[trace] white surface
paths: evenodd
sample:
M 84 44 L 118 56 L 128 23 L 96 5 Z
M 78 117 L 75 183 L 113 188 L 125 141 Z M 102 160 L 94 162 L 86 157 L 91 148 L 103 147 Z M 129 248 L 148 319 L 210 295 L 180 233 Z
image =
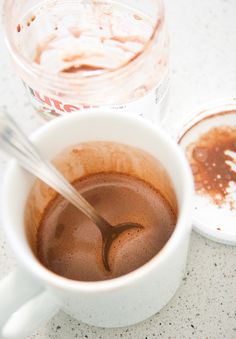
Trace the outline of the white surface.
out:
M 73 338 L 105 339 L 126 338 L 148 339 L 155 338 L 199 338 L 218 339 L 223 338 L 232 339 L 236 338 L 236 248 L 217 244 L 193 233 L 186 274 L 182 285 L 170 303 L 157 315 L 136 326 L 129 328 L 110 330 L 95 328 L 79 323 L 63 313 L 58 315 L 36 334 L 30 338 L 64 338 L 68 339 Z M 236 44 L 235 40 L 236 32 L 236 0 L 210 0 L 206 1 L 186 0 L 165 0 L 166 5 L 172 45 L 172 65 L 169 116 L 165 124 L 168 130 L 180 128 L 182 122 L 190 112 L 196 109 L 196 105 L 217 100 L 224 97 L 232 97 L 236 95 Z M 0 89 L 1 93 L 0 106 L 5 106 L 28 133 L 43 123 L 41 119 L 37 118 L 27 99 L 22 85 L 15 75 L 3 42 L 0 36 Z M 15 260 L 7 244 L 0 228 L 0 278 L 4 277 L 15 265 Z M 6 157 L 0 154 L 0 181 L 6 164 Z

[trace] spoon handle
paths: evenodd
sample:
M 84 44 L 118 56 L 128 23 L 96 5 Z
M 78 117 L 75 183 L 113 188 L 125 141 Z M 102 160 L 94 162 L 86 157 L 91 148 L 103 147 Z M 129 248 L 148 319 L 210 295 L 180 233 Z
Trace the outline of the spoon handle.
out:
M 0 115 L 0 147 L 9 155 L 17 159 L 20 165 L 25 169 L 46 183 L 84 213 L 86 215 L 98 226 L 101 232 L 106 231 L 111 227 L 109 223 L 99 215 L 93 207 L 66 179 L 55 167 L 52 163 L 45 159 L 42 156 L 33 143 L 29 140 L 10 116 L 5 112 Z

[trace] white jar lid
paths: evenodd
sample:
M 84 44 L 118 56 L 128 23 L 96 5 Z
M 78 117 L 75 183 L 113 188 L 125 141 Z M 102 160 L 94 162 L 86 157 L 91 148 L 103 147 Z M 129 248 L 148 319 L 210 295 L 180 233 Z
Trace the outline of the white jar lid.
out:
M 178 143 L 184 151 L 192 168 L 195 184 L 194 212 L 193 213 L 193 226 L 196 231 L 210 239 L 225 244 L 236 245 L 236 98 L 223 104 L 203 110 L 194 114 L 192 119 L 186 123 L 178 138 Z

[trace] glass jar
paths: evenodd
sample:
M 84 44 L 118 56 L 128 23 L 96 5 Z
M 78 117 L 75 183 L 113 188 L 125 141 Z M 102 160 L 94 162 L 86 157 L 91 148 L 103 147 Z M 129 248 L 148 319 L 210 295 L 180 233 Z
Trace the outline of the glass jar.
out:
M 7 44 L 19 75 L 22 79 L 36 109 L 42 116 L 48 119 L 60 115 L 83 109 L 104 106 L 109 109 L 120 110 L 143 116 L 154 122 L 159 121 L 161 113 L 161 103 L 166 93 L 168 86 L 168 65 L 169 43 L 166 28 L 163 0 L 120 0 L 116 1 L 84 0 L 50 0 L 46 1 L 34 0 L 6 0 L 4 7 L 4 19 Z

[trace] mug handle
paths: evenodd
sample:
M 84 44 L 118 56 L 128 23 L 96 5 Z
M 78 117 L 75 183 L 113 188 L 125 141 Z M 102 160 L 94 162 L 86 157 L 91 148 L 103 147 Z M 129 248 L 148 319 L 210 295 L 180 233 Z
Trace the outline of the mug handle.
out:
M 0 338 L 5 339 L 17 339 L 24 338 L 31 334 L 59 311 L 60 307 L 58 300 L 55 299 L 50 292 L 35 282 L 36 281 L 23 271 L 19 269 L 16 269 L 0 282 Z

